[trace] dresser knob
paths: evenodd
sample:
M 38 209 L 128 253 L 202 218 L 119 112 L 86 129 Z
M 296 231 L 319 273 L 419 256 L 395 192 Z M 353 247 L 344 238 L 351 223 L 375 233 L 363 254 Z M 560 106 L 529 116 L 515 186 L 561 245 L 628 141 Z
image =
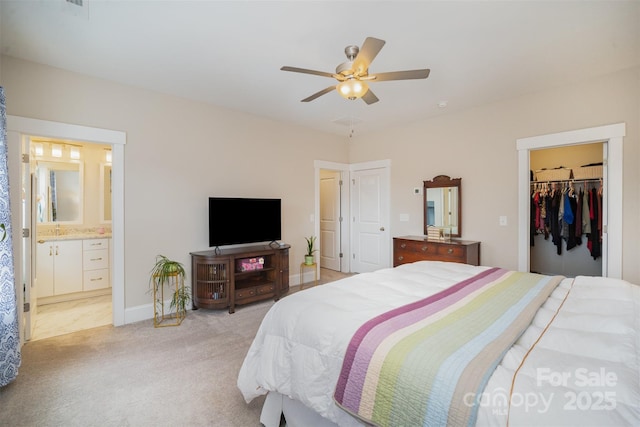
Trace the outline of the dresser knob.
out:
M 403 256 L 399 256 L 398 259 L 400 261 L 401 261 L 405 258 Z
M 447 252 L 450 254 L 454 253 L 453 252 L 453 249 L 449 248 Z
M 404 249 L 405 247 L 406 249 L 406 244 L 404 243 L 403 243 L 399 246 Z
M 424 246 L 421 248 L 423 252 L 426 252 L 428 249 L 428 247 L 426 246 Z

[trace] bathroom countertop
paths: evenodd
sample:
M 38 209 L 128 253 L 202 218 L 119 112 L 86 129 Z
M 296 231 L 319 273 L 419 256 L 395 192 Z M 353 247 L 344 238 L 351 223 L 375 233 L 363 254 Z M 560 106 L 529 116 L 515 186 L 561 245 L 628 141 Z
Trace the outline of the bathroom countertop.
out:
M 101 234 L 97 233 L 68 233 L 70 234 L 50 235 L 38 235 L 37 238 L 38 241 L 49 241 L 72 240 L 98 239 L 103 238 L 111 238 L 111 233 L 105 233 Z

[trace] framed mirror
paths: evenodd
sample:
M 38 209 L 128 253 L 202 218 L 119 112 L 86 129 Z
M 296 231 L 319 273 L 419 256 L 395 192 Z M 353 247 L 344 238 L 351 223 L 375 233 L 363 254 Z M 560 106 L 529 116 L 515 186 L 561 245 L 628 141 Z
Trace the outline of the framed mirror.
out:
M 424 198 L 424 234 L 428 235 L 427 226 L 450 227 L 452 237 L 461 237 L 461 178 L 452 179 L 448 176 L 440 175 L 435 177 L 430 181 L 424 181 L 424 186 L 423 190 Z
M 73 162 L 37 161 L 36 166 L 37 185 L 36 204 L 37 223 L 82 223 L 83 219 L 83 167 L 82 163 Z

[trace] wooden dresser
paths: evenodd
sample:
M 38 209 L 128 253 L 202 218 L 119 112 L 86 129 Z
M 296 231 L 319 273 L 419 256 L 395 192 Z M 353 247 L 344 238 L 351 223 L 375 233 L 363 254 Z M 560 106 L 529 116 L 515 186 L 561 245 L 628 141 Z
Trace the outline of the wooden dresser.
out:
M 480 242 L 455 239 L 451 239 L 451 241 L 439 241 L 429 240 L 424 236 L 403 236 L 394 238 L 393 251 L 393 263 L 394 267 L 403 264 L 424 260 L 443 261 L 463 263 L 474 265 L 480 265 Z

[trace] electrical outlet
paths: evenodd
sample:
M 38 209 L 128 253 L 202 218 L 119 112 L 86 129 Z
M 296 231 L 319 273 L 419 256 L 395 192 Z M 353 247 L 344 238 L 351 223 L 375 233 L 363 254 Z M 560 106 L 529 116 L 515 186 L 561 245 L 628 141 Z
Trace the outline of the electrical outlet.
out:
M 500 216 L 499 218 L 499 222 L 500 226 L 507 226 L 507 216 Z

